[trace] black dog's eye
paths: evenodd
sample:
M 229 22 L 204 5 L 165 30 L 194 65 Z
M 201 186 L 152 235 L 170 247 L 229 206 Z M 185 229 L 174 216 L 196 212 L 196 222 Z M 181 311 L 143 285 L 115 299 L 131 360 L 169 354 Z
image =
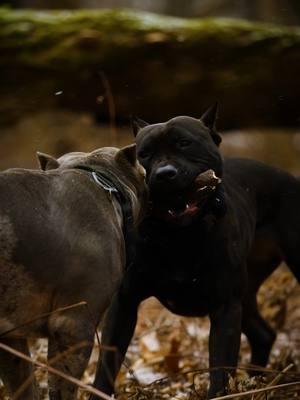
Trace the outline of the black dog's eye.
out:
M 191 141 L 186 139 L 181 139 L 183 140 L 179 140 L 177 143 L 177 144 L 180 148 L 184 148 L 188 147 L 191 143 Z
M 145 159 L 149 157 L 150 155 L 151 154 L 147 151 L 140 151 L 138 154 L 138 158 L 143 159 Z

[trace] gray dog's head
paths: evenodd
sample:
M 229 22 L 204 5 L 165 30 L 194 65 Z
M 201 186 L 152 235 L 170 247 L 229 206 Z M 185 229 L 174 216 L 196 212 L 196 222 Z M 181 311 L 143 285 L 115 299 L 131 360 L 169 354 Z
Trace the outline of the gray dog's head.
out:
M 222 159 L 218 147 L 222 139 L 216 131 L 217 104 L 206 111 L 200 119 L 184 116 L 175 117 L 164 123 L 150 124 L 137 118 L 133 119 L 133 129 L 136 136 L 137 151 L 138 159 L 145 169 L 151 198 L 159 207 L 176 210 L 182 210 L 189 206 L 191 193 L 195 190 L 194 186 L 197 175 L 212 169 L 218 177 L 222 177 Z
M 136 145 L 130 145 L 120 149 L 112 147 L 105 147 L 97 149 L 89 153 L 79 152 L 71 152 L 63 155 L 57 159 L 50 155 L 38 152 L 37 155 L 40 167 L 44 171 L 73 169 L 79 166 L 87 166 L 96 170 L 102 170 L 110 172 L 124 186 L 130 189 L 137 201 L 134 207 L 134 214 L 138 214 L 137 221 L 144 212 L 147 196 L 147 189 L 145 183 L 145 170 L 138 161 L 136 155 Z

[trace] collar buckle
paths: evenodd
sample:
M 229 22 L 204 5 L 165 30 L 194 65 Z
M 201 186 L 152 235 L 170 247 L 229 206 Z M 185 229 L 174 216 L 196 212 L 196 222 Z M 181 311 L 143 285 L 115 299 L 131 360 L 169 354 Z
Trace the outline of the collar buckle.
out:
M 112 186 L 108 180 L 102 175 L 97 174 L 94 170 L 91 174 L 95 182 L 103 188 L 108 194 L 110 200 L 112 200 L 112 194 L 114 193 L 118 193 L 118 191 L 116 187 Z

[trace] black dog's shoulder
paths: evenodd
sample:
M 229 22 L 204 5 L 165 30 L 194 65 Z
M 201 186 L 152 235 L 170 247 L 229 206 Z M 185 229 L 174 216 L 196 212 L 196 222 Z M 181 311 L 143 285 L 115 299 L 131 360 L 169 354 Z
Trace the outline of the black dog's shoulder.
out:
M 225 157 L 223 167 L 224 174 L 223 177 L 225 183 L 233 180 L 242 187 L 251 187 L 251 189 L 255 189 L 264 192 L 272 193 L 281 192 L 286 189 L 289 185 L 293 185 L 293 187 L 300 187 L 300 180 L 286 171 L 280 169 L 266 164 L 260 161 L 244 158 L 233 158 Z
M 261 161 L 246 158 L 234 157 L 224 157 L 223 162 L 223 169 L 226 174 L 230 174 L 234 176 L 241 175 L 246 176 L 253 175 L 253 173 L 262 174 L 266 176 L 274 176 L 277 180 L 278 177 L 287 178 L 292 176 L 289 172 L 267 164 Z

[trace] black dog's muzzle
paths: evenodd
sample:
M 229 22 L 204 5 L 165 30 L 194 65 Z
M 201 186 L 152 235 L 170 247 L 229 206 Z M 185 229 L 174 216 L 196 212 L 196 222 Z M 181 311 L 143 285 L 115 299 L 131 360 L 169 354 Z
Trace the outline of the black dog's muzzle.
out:
M 168 164 L 157 168 L 154 173 L 154 177 L 153 178 L 157 181 L 162 182 L 166 182 L 174 180 L 177 177 L 178 173 L 178 169 L 174 166 L 172 164 Z

